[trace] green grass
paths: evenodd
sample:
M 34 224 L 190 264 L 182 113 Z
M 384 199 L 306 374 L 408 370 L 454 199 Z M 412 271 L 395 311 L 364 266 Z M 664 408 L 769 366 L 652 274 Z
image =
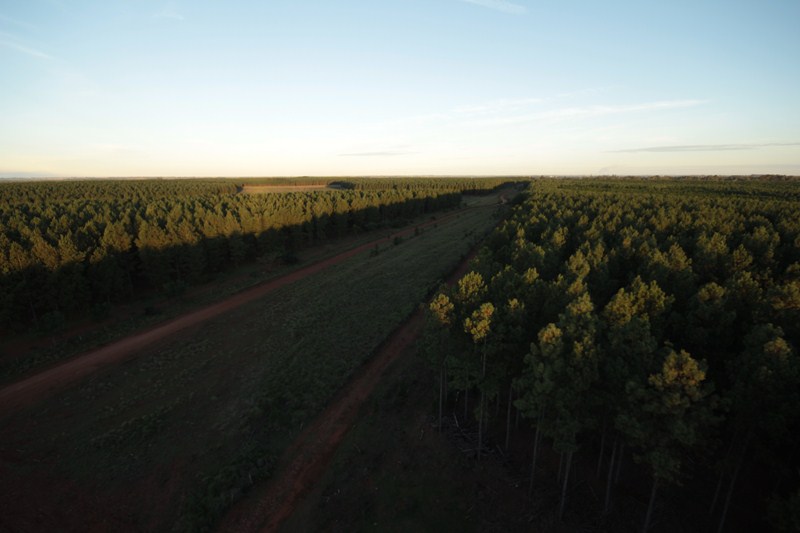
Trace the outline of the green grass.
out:
M 157 510 L 147 504 L 147 497 L 132 506 L 121 520 L 134 527 L 161 530 L 200 530 L 212 524 L 253 482 L 270 476 L 276 458 L 305 424 L 315 416 L 384 339 L 413 310 L 482 235 L 493 226 L 492 208 L 462 212 L 457 219 L 406 239 L 398 245 L 384 244 L 377 255 L 366 252 L 305 280 L 293 284 L 150 349 L 140 357 L 96 375 L 79 385 L 0 423 L 6 447 L 20 451 L 20 463 L 58 454 L 48 467 L 53 478 L 66 479 L 90 490 L 132 498 L 151 492 L 154 478 L 178 485 L 178 489 L 162 495 Z M 12 485 L 16 476 L 10 475 L 0 483 Z M 9 471 L 23 477 L 23 470 L 10 467 Z M 0 495 L 10 487 L 0 486 Z
M 220 273 L 214 281 L 191 289 L 184 295 L 168 298 L 157 292 L 153 292 L 141 300 L 111 311 L 114 317 L 81 334 L 49 342 L 41 337 L 37 340 L 42 345 L 19 357 L 0 357 L 0 385 L 13 382 L 44 367 L 111 342 L 140 330 L 156 325 L 202 306 L 216 302 L 253 286 L 270 280 L 313 263 L 336 255 L 344 251 L 383 237 L 396 230 L 392 228 L 381 228 L 355 236 L 351 236 L 303 249 L 298 252 L 299 263 L 291 265 L 275 262 L 267 268 L 257 261 L 245 264 L 238 268 Z M 464 206 L 487 206 L 496 202 L 496 195 L 483 196 L 464 196 Z M 446 216 L 452 211 L 444 211 L 433 215 L 429 214 L 412 221 L 407 227 L 426 222 L 433 216 Z M 158 314 L 147 314 L 145 308 L 158 308 Z M 25 336 L 36 341 L 38 334 L 32 333 Z M 15 339 L 4 339 L 9 342 Z

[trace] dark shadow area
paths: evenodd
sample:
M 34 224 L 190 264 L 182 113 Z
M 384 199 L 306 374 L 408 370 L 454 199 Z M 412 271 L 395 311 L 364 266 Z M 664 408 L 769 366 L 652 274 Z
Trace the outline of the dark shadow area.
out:
M 140 230 L 138 236 L 130 236 L 130 247 L 99 258 L 95 256 L 82 261 L 68 263 L 51 270 L 42 264 L 32 264 L 22 269 L 0 275 L 0 319 L 0 329 L 5 335 L 24 332 L 32 328 L 43 333 L 53 333 L 73 318 L 89 316 L 100 319 L 106 316 L 111 305 L 133 301 L 146 292 L 158 291 L 169 296 L 178 295 L 188 287 L 213 280 L 217 275 L 249 261 L 261 259 L 282 261 L 290 264 L 296 261 L 296 252 L 301 249 L 340 238 L 383 228 L 405 227 L 413 218 L 460 206 L 462 195 L 454 193 L 350 210 L 345 212 L 313 215 L 300 222 L 251 233 L 240 231 L 209 237 L 194 237 L 193 242 L 176 242 L 181 236 L 160 226 L 153 229 L 158 235 L 146 235 Z M 54 255 L 62 256 L 56 246 L 52 246 Z M 155 244 L 149 245 L 146 237 L 151 237 Z M 165 243 L 159 247 L 158 240 Z
M 95 254 L 85 260 L 68 263 L 50 271 L 41 263 L 30 264 L 24 269 L 0 274 L 0 331 L 7 340 L 24 334 L 32 344 L 39 337 L 45 342 L 60 343 L 59 334 L 73 328 L 78 322 L 98 324 L 109 318 L 119 305 L 142 303 L 144 317 L 161 315 L 160 303 L 149 303 L 157 299 L 181 297 L 188 289 L 212 282 L 221 275 L 245 264 L 291 265 L 299 262 L 298 252 L 346 237 L 377 230 L 404 227 L 419 217 L 459 207 L 462 201 L 462 194 L 452 193 L 430 197 L 412 198 L 404 201 L 328 214 L 313 215 L 301 222 L 251 233 L 239 231 L 213 237 L 195 238 L 194 242 L 174 243 L 180 235 L 170 235 L 165 227 L 151 228 L 151 232 L 159 232 L 153 239 L 173 243 L 148 246 L 143 242 L 148 235 L 142 231 L 127 237 L 131 246 L 100 258 Z M 25 372 L 35 361 L 0 351 L 0 377 L 11 377 Z M 58 243 L 51 248 L 54 255 L 59 254 Z

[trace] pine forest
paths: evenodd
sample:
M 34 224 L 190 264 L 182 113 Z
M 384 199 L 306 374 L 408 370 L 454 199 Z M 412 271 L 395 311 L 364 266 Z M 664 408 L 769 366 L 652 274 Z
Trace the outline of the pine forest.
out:
M 426 354 L 438 376 L 439 424 L 450 413 L 477 426 L 479 456 L 487 437 L 507 447 L 514 410 L 531 423 L 529 489 L 550 484 L 559 487 L 559 518 L 583 503 L 568 501 L 569 485 L 602 478 L 602 501 L 597 514 L 613 513 L 619 472 L 635 468 L 646 476 L 647 507 L 640 518 L 646 532 L 661 501 L 690 500 L 713 531 L 723 531 L 733 502 L 740 502 L 759 518 L 749 527 L 793 531 L 800 525 L 800 355 L 800 184 L 795 180 L 691 180 L 649 179 L 534 179 L 522 200 L 487 240 L 470 270 L 455 286 L 441 290 L 429 304 Z M 557 480 L 538 474 L 544 446 L 560 456 Z M 590 457 L 596 467 L 573 474 L 570 467 L 578 456 Z

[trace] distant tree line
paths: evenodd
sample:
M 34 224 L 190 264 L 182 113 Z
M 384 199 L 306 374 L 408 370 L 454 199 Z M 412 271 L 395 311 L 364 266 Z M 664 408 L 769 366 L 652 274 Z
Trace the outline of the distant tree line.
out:
M 213 278 L 218 273 L 256 257 L 284 255 L 308 244 L 402 222 L 417 216 L 460 205 L 462 192 L 495 188 L 498 180 L 382 180 L 374 187 L 365 180 L 352 180 L 352 188 L 256 195 L 237 194 L 241 184 L 235 180 L 92 180 L 49 182 L 12 182 L 0 184 L 0 332 L 21 331 L 33 326 L 47 330 L 92 308 L 101 317 L 110 305 L 131 300 L 143 289 L 155 289 L 172 294 L 187 286 Z
M 235 182 L 241 185 L 306 186 L 327 186 L 334 188 L 360 190 L 380 190 L 393 189 L 415 191 L 460 192 L 466 194 L 488 192 L 506 183 L 514 181 L 520 181 L 519 178 L 470 178 L 466 177 L 434 178 L 379 177 L 371 178 L 358 177 L 352 178 L 298 177 L 300 178 L 244 178 Z
M 564 512 L 574 454 L 592 454 L 605 479 L 604 513 L 611 511 L 621 465 L 630 458 L 645 466 L 651 478 L 644 530 L 650 525 L 659 494 L 676 490 L 695 491 L 691 498 L 702 503 L 714 530 L 723 530 L 738 488 L 756 486 L 757 499 L 747 504 L 775 529 L 791 531 L 800 526 L 800 218 L 800 181 L 624 180 L 534 180 L 524 202 L 496 229 L 469 272 L 451 289 L 443 289 L 430 304 L 426 350 L 439 375 L 440 414 L 455 390 L 463 400 L 464 415 L 478 419 L 479 447 L 491 414 L 497 427 L 504 427 L 507 447 L 514 409 L 533 422 L 531 490 L 538 482 L 536 465 L 545 441 L 561 455 L 559 516 Z M 502 398 L 508 410 L 486 409 Z

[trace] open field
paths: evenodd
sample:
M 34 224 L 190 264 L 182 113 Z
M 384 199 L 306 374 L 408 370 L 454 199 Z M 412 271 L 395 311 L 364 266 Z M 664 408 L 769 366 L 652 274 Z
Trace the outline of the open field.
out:
M 39 404 L 2 420 L 2 480 L 3 508 L 16 510 L 1 517 L 6 527 L 76 527 L 87 524 L 105 524 L 116 530 L 194 530 L 212 522 L 253 483 L 270 475 L 277 456 L 302 428 L 438 282 L 440 278 L 493 223 L 493 207 L 462 211 L 455 220 L 431 227 L 414 236 L 357 255 L 320 273 L 276 290 L 269 297 L 249 303 L 145 350 L 139 357 L 99 373 Z
M 248 497 L 228 513 L 220 527 L 220 531 L 274 531 L 287 519 L 293 515 L 296 507 L 308 492 L 315 488 L 324 476 L 332 457 L 356 420 L 364 403 L 380 385 L 386 372 L 402 357 L 409 358 L 411 349 L 422 332 L 425 306 L 421 305 L 416 311 L 382 343 L 376 353 L 364 367 L 330 403 L 326 409 L 307 427 L 289 447 L 277 465 L 275 477 L 254 490 Z M 446 283 L 451 285 L 467 271 L 475 254 L 474 250 L 447 278 Z
M 340 187 L 329 185 L 244 185 L 241 192 L 245 194 L 255 194 L 278 193 L 319 190 L 336 189 Z
M 356 246 L 331 257 L 316 262 L 242 291 L 219 301 L 184 314 L 174 319 L 121 339 L 41 372 L 36 372 L 28 378 L 20 380 L 0 389 L 0 415 L 17 410 L 22 406 L 35 402 L 45 395 L 66 387 L 106 366 L 113 365 L 135 356 L 146 347 L 189 327 L 195 326 L 247 303 L 264 297 L 274 291 L 298 280 L 310 276 L 367 250 L 373 251 L 391 243 L 396 239 L 406 238 L 435 224 L 444 223 L 460 214 L 451 212 L 438 219 L 424 221 L 411 229 L 402 230 L 380 239 Z
M 168 320 L 222 300 L 243 291 L 310 265 L 380 240 L 400 229 L 384 227 L 311 245 L 298 246 L 295 252 L 296 264 L 287 264 L 276 254 L 260 257 L 234 268 L 217 273 L 212 281 L 189 289 L 176 296 L 169 296 L 152 289 L 144 289 L 135 301 L 107 309 L 101 319 L 86 319 L 74 321 L 54 334 L 44 335 L 36 331 L 30 331 L 25 334 L 6 336 L 0 340 L 0 384 L 14 382 L 41 369 L 77 354 L 83 353 L 144 329 L 156 327 Z M 462 204 L 466 207 L 489 205 L 497 201 L 495 196 L 464 196 Z M 411 228 L 430 223 L 435 216 L 425 215 L 408 220 L 405 226 Z M 447 214 L 437 213 L 441 217 Z

